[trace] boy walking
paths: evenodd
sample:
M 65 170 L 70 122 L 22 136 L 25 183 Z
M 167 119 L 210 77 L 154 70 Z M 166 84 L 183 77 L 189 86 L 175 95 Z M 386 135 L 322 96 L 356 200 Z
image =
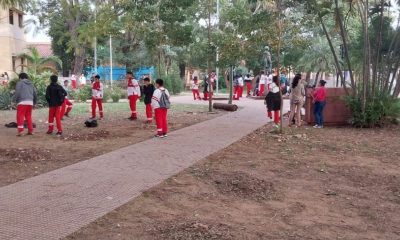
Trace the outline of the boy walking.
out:
M 161 79 L 157 79 L 156 82 L 156 90 L 154 91 L 151 104 L 155 112 L 156 123 L 157 127 L 157 133 L 154 137 L 162 138 L 167 137 L 168 128 L 167 123 L 167 114 L 168 110 L 170 107 L 170 103 L 169 99 L 170 95 L 167 89 L 164 88 L 164 81 Z
M 146 123 L 150 124 L 152 121 L 152 107 L 151 105 L 153 94 L 155 90 L 155 88 L 153 84 L 151 84 L 150 80 L 151 79 L 147 77 L 143 79 L 144 83 L 143 90 L 144 97 L 144 101 L 146 108 L 146 115 L 147 119 Z
M 70 81 L 66 80 L 64 82 L 63 88 L 67 94 L 65 97 L 64 103 L 63 103 L 61 111 L 61 118 L 63 118 L 63 116 L 69 117 L 69 113 L 72 109 L 73 108 L 73 104 L 71 102 L 68 97 L 69 97 L 69 90 L 70 92 L 69 86 L 69 82 Z
M 130 107 L 131 112 L 131 116 L 128 119 L 132 121 L 137 120 L 137 114 L 136 105 L 137 101 L 140 97 L 141 96 L 140 87 L 138 82 L 134 77 L 132 72 L 127 72 L 126 79 L 127 77 L 127 90 Z
M 96 117 L 96 111 L 97 105 L 98 105 L 100 117 L 101 120 L 104 116 L 103 111 L 103 85 L 100 81 L 100 76 L 98 75 L 95 76 L 95 81 L 92 86 L 92 119 L 95 119 Z
M 61 122 L 62 114 L 62 106 L 66 97 L 67 93 L 62 86 L 58 84 L 58 78 L 55 74 L 50 77 L 51 82 L 49 86 L 47 87 L 46 92 L 46 96 L 45 96 L 49 106 L 49 110 L 48 123 L 49 124 L 47 134 L 52 134 L 54 129 L 54 119 L 56 120 L 57 134 L 55 135 L 60 136 L 62 135 L 62 126 Z
M 29 79 L 28 75 L 25 73 L 20 73 L 19 76 L 20 81 L 17 83 L 14 98 L 14 100 L 17 104 L 17 119 L 18 135 L 16 136 L 21 136 L 24 129 L 24 120 L 26 120 L 28 125 L 28 135 L 33 135 L 32 111 L 34 105 L 36 105 L 37 97 L 36 89 L 34 88 L 33 84 Z

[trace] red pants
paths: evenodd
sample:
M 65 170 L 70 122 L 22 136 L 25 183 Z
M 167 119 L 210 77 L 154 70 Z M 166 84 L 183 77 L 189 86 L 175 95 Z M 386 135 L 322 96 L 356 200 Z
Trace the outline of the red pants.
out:
M 167 134 L 168 130 L 167 121 L 167 113 L 168 109 L 164 108 L 159 108 L 155 109 L 155 114 L 157 129 L 157 134 L 160 135 Z
M 274 122 L 275 124 L 279 124 L 280 120 L 280 111 L 273 111 L 274 113 L 274 118 L 273 116 Z M 272 119 L 272 112 L 270 111 L 267 112 L 268 117 Z
M 201 99 L 200 95 L 199 90 L 195 90 L 193 89 L 192 91 L 194 99 L 194 100 L 198 100 L 197 99 L 201 100 Z
M 17 120 L 18 132 L 20 133 L 24 131 L 24 120 L 26 120 L 28 125 L 28 132 L 31 133 L 33 132 L 32 113 L 33 106 L 31 105 L 18 105 L 17 108 Z
M 92 100 L 92 118 L 96 118 L 96 111 L 97 105 L 98 105 L 100 116 L 100 118 L 103 118 L 104 117 L 103 112 L 103 100 L 101 99 L 97 99 L 93 97 Z
M 73 105 L 69 100 L 68 98 L 65 98 L 64 102 L 62 106 L 61 113 L 61 117 L 68 114 L 72 109 Z
M 241 98 L 243 97 L 244 86 L 239 86 L 238 89 L 238 97 Z
M 77 84 L 76 80 L 71 80 L 71 85 L 72 89 L 76 89 L 77 88 Z
M 137 118 L 137 114 L 136 105 L 138 98 L 138 96 L 136 95 L 132 95 L 128 97 L 129 101 L 130 108 L 131 112 L 131 117 L 135 119 Z
M 208 100 L 210 96 L 212 99 L 212 93 L 204 92 L 204 100 Z
M 57 106 L 59 107 L 50 107 L 49 109 L 48 124 L 49 124 L 48 128 L 48 132 L 53 132 L 54 128 L 54 118 L 56 121 L 56 125 L 58 132 L 62 132 L 61 118 L 62 110 L 62 106 Z
M 152 122 L 152 108 L 151 104 L 146 104 L 146 112 L 147 122 L 150 123 Z
M 233 93 L 233 99 L 235 100 L 239 100 L 239 86 L 234 86 Z
M 252 83 L 251 82 L 247 82 L 246 84 L 247 92 L 247 96 L 250 96 L 251 91 L 252 87 Z
M 259 92 L 258 96 L 263 96 L 264 94 L 265 88 L 265 84 L 260 84 L 259 88 Z

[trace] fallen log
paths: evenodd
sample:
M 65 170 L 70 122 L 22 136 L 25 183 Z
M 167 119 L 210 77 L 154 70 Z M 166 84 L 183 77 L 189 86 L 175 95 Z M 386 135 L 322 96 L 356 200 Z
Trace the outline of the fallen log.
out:
M 233 104 L 218 103 L 214 103 L 213 106 L 214 109 L 219 109 L 229 111 L 236 111 L 238 110 L 238 106 Z

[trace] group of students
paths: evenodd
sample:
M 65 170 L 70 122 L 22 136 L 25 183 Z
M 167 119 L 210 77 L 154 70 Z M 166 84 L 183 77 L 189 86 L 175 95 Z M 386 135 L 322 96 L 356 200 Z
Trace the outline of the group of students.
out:
M 128 119 L 132 121 L 137 120 L 137 115 L 136 104 L 143 92 L 146 111 L 147 123 L 152 123 L 153 117 L 153 110 L 157 127 L 157 133 L 154 137 L 162 138 L 167 137 L 168 130 L 167 119 L 167 115 L 170 104 L 169 99 L 170 95 L 167 89 L 164 88 L 164 81 L 161 79 L 157 79 L 154 87 L 149 78 L 145 78 L 143 88 L 141 89 L 138 82 L 134 77 L 132 72 L 127 72 L 126 78 L 127 80 L 127 90 L 131 115 Z M 48 129 L 47 134 L 53 134 L 54 128 L 54 120 L 57 130 L 56 136 L 61 136 L 63 132 L 62 123 L 61 121 L 64 116 L 68 116 L 73 106 L 71 102 L 68 98 L 69 91 L 68 87 L 69 83 L 67 79 L 62 87 L 58 82 L 58 78 L 55 74 L 50 77 L 51 84 L 47 87 L 45 96 L 49 106 L 48 123 Z M 27 121 L 28 135 L 33 135 L 32 111 L 37 102 L 37 93 L 35 88 L 26 73 L 22 73 L 18 75 L 20 80 L 17 84 L 14 99 L 17 105 L 17 120 L 18 136 L 21 136 L 24 130 L 24 122 Z M 92 84 L 92 88 L 91 119 L 96 119 L 97 108 L 99 111 L 100 119 L 104 118 L 103 102 L 104 90 L 103 84 L 100 81 L 100 76 L 96 75 Z
M 217 76 L 216 76 L 215 72 L 211 72 L 211 73 L 203 82 L 203 90 L 204 98 L 201 98 L 200 93 L 200 85 L 199 81 L 198 76 L 194 76 L 192 82 L 190 86 L 190 88 L 192 92 L 194 100 L 208 100 L 212 97 L 213 91 L 214 90 L 216 89 L 216 80 Z

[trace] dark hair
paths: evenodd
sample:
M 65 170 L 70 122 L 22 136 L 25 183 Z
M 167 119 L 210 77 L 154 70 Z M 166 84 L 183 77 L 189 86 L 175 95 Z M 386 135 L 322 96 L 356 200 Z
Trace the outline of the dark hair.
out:
M 194 76 L 193 80 L 198 80 L 198 77 L 196 76 Z
M 128 70 L 126 74 L 134 75 L 133 74 L 133 72 L 129 71 Z
M 273 81 L 277 86 L 281 86 L 280 85 L 279 77 L 277 76 L 273 76 Z
M 19 79 L 29 79 L 28 74 L 27 74 L 23 72 L 24 73 L 20 73 L 19 75 Z
M 296 74 L 292 82 L 292 89 L 296 88 L 298 84 L 301 79 L 301 74 Z
M 64 80 L 64 83 L 67 83 L 65 82 L 69 83 L 69 81 L 68 80 Z
M 265 71 L 261 71 L 260 74 L 265 74 Z
M 148 82 L 150 82 L 150 78 L 147 77 L 143 79 L 143 81 Z
M 158 86 L 163 86 L 164 85 L 164 81 L 161 79 L 157 79 L 156 82 L 156 84 L 160 85 Z
M 50 76 L 50 79 L 52 83 L 56 83 L 58 80 L 58 76 L 54 75 Z
M 98 75 L 95 76 L 96 79 L 100 79 L 100 76 Z
M 319 82 L 321 86 L 325 86 L 327 82 L 324 80 L 320 80 Z

